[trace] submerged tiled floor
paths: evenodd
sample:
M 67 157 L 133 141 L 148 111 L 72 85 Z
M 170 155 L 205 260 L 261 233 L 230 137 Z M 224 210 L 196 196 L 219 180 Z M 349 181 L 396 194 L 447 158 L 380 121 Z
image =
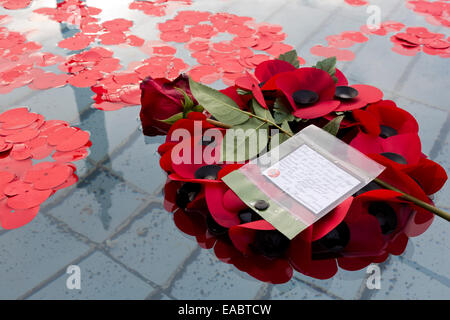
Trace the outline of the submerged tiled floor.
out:
M 323 281 L 310 278 L 297 273 L 289 283 L 281 285 L 264 284 L 219 261 L 210 251 L 199 248 L 195 240 L 179 231 L 174 224 L 171 214 L 162 209 L 161 189 L 166 177 L 159 168 L 156 150 L 162 138 L 144 138 L 139 129 L 138 106 L 111 112 L 90 109 L 92 91 L 68 87 L 36 92 L 24 87 L 0 97 L 0 110 L 25 105 L 49 119 L 63 119 L 92 133 L 92 153 L 86 161 L 77 164 L 80 181 L 69 189 L 60 191 L 42 208 L 37 218 L 25 227 L 10 231 L 0 230 L 0 298 L 7 299 L 90 299 L 391 299 L 449 299 L 450 293 L 449 224 L 438 217 L 426 233 L 410 240 L 406 252 L 400 257 L 391 257 L 381 265 L 381 290 L 371 290 L 366 287 L 367 270 L 352 272 L 340 270 L 334 278 Z M 419 122 L 423 151 L 450 171 L 449 133 L 450 129 L 450 60 L 420 53 L 415 58 L 398 55 L 390 50 L 389 36 L 374 38 L 355 47 L 356 59 L 338 64 L 351 80 L 378 86 L 392 99 L 415 116 Z M 325 36 L 358 29 L 366 21 L 365 7 L 351 7 L 342 1 L 200 0 L 184 10 L 205 10 L 251 16 L 256 20 L 282 25 L 288 36 L 286 42 L 296 47 L 300 55 L 311 65 L 319 59 L 308 52 L 315 44 L 326 44 Z M 171 17 L 155 18 L 127 9 L 129 1 L 121 1 L 120 8 L 106 0 L 87 0 L 87 4 L 105 9 L 101 17 L 107 19 L 122 17 L 134 20 L 136 32 L 148 39 L 157 38 L 156 23 Z M 436 32 L 448 33 L 444 27 L 431 26 L 405 7 L 404 0 L 370 0 L 371 4 L 381 6 L 383 19 L 398 20 L 410 26 L 425 26 Z M 42 32 L 31 34 L 50 51 L 64 55 L 63 50 L 55 47 L 55 41 L 63 38 L 58 24 L 45 20 Z M 26 20 L 31 11 L 41 6 L 55 6 L 55 0 L 34 1 L 32 8 L 8 12 L 16 18 L 9 28 L 23 30 L 34 22 Z M 81 267 L 81 290 L 66 289 L 66 267 L 73 264 Z M 437 206 L 450 210 L 450 183 L 437 196 Z M 116 53 L 124 62 L 137 57 L 122 48 Z

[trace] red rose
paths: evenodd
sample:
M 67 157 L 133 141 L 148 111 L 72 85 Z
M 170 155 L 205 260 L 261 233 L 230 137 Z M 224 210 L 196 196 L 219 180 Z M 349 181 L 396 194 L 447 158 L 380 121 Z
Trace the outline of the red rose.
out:
M 195 101 L 190 90 L 189 85 L 188 77 L 183 74 L 172 81 L 162 78 L 154 79 L 150 77 L 146 78 L 140 85 L 141 91 L 141 106 L 140 117 L 143 128 L 143 133 L 148 136 L 165 135 L 169 129 L 170 125 L 160 121 L 158 121 L 167 119 L 174 115 L 183 111 L 182 102 L 184 98 L 182 94 L 176 88 L 182 89 Z

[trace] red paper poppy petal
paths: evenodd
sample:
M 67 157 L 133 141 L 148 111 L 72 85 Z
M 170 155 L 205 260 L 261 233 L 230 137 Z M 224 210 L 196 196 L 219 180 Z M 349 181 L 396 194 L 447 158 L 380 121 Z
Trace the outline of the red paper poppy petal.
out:
M 55 128 L 55 130 L 48 134 L 47 143 L 50 145 L 55 146 L 64 143 L 68 140 L 70 140 L 73 135 L 78 131 L 76 128 L 70 127 L 62 126 L 58 128 Z
M 175 142 L 165 142 L 158 147 L 157 151 L 161 156 L 165 153 L 171 150 L 177 143 Z
M 379 153 L 383 153 L 382 140 L 382 138 L 375 136 L 369 135 L 361 132 L 357 134 L 357 136 L 351 141 L 350 145 L 355 148 L 359 150 L 361 152 L 366 154 Z
M 384 241 L 381 233 L 381 229 L 377 219 L 373 216 L 360 212 L 359 218 L 352 221 L 348 224 L 350 231 L 350 240 L 345 248 L 345 252 L 357 253 L 365 255 L 376 255 L 380 254 L 382 249 L 384 245 Z
M 77 161 L 84 159 L 89 155 L 89 151 L 88 148 L 90 147 L 82 147 L 82 148 L 75 150 L 67 152 L 60 152 L 58 151 L 53 154 L 52 157 L 55 161 L 60 162 L 65 162 L 63 163 Z
M 294 111 L 293 115 L 299 118 L 306 119 L 313 119 L 318 118 L 324 116 L 337 109 L 340 104 L 340 102 L 336 100 L 324 100 L 326 101 L 321 101 L 317 103 L 310 107 L 301 108 Z
M 297 70 L 293 72 L 298 80 L 298 88 L 295 90 L 310 90 L 316 92 L 320 96 L 320 100 L 329 100 L 333 99 L 335 91 L 335 84 L 331 76 L 326 72 L 320 69 L 316 68 L 304 67 Z
M 52 189 L 62 184 L 72 175 L 73 171 L 69 166 L 61 165 L 57 165 L 51 168 L 39 170 L 30 170 L 25 176 L 24 181 L 27 182 L 32 183 L 35 189 L 40 190 L 45 190 Z
M 7 199 L 8 206 L 14 209 L 29 209 L 38 206 L 49 198 L 53 191 L 51 190 L 46 190 L 42 191 L 36 190 L 31 190 L 27 192 L 22 194 L 20 194 L 15 196 Z
M 335 275 L 338 269 L 337 268 L 336 259 L 312 260 L 311 252 L 312 226 L 303 231 L 292 240 L 289 252 L 289 260 L 294 269 L 306 275 L 319 279 L 328 279 Z
M 354 98 L 347 101 L 341 101 L 341 103 L 337 109 L 335 110 L 340 112 L 343 111 L 348 111 L 355 110 L 363 108 L 368 104 L 367 101 L 366 101 L 358 96 Z
M 398 135 L 392 136 L 382 141 L 383 152 L 390 152 L 397 153 L 403 156 L 409 164 L 413 164 L 418 163 L 422 155 L 421 150 L 421 142 L 419 136 L 416 134 L 402 134 Z
M 412 218 L 414 219 L 410 219 L 404 229 L 404 233 L 409 237 L 415 237 L 420 235 L 426 231 L 432 223 L 434 219 L 434 215 L 432 213 L 428 220 L 425 221 L 421 223 L 419 223 L 415 221 L 415 217 Z
M 230 173 L 241 168 L 244 164 L 227 164 L 229 165 L 225 165 L 219 172 L 218 175 L 218 179 L 220 180 L 225 176 Z
M 377 88 L 373 86 L 360 84 L 350 86 L 352 87 L 357 90 L 358 90 L 358 97 L 368 103 L 374 103 L 380 101 L 383 97 L 383 92 Z
M 173 171 L 172 166 L 171 156 L 170 152 L 166 152 L 168 153 L 163 154 L 160 159 L 160 162 L 159 162 L 162 169 L 167 172 L 171 172 Z
M 23 193 L 27 192 L 33 189 L 33 188 L 32 184 L 24 182 L 25 181 L 20 180 L 16 180 L 12 182 L 11 182 L 4 187 L 3 192 L 5 195 L 10 196 L 14 196 Z
M 402 109 L 397 107 L 394 102 L 388 100 L 384 100 L 374 104 L 369 105 L 366 110 L 375 116 L 378 120 L 380 124 L 388 126 L 393 128 L 397 130 L 399 134 L 408 133 L 418 133 L 419 129 L 418 123 L 414 117 L 408 112 Z
M 336 67 L 335 76 L 338 80 L 336 84 L 336 86 L 348 86 L 348 81 L 344 74 L 338 69 Z
M 418 182 L 420 186 L 424 191 L 427 195 L 433 194 L 439 191 L 444 185 L 448 178 L 447 174 L 444 168 L 435 162 L 426 158 L 422 158 L 419 163 L 415 166 L 404 170 L 407 174 Z
M 30 127 L 28 128 L 20 129 L 19 132 L 15 133 L 16 134 L 8 135 L 5 139 L 5 141 L 11 143 L 20 143 L 28 141 L 33 139 L 39 135 L 39 130 Z
M 36 216 L 39 210 L 39 206 L 23 210 L 13 209 L 7 206 L 6 201 L 7 200 L 3 200 L 0 205 L 0 224 L 2 228 L 9 230 L 19 228 L 27 224 L 33 220 Z
M 224 193 L 223 198 L 223 205 L 226 210 L 233 212 L 238 212 L 243 210 L 247 208 L 247 206 L 232 190 L 228 190 Z
M 89 141 L 90 135 L 89 133 L 85 131 L 80 130 L 71 135 L 68 140 L 61 142 L 56 145 L 56 150 L 59 151 L 63 152 L 72 151 L 77 149 L 85 145 Z
M 353 197 L 350 197 L 344 201 L 340 204 L 333 210 L 329 213 L 320 219 L 315 223 L 314 222 L 313 228 L 312 241 L 318 240 L 327 234 L 343 221 L 353 201 Z
M 401 255 L 405 250 L 407 246 L 409 237 L 403 233 L 399 233 L 390 241 L 388 246 L 387 249 L 388 252 L 394 255 Z
M 374 136 L 379 136 L 379 135 L 381 131 L 380 125 L 377 118 L 371 113 L 363 110 L 353 110 L 352 114 L 355 121 L 359 122 L 359 124 L 364 133 Z
M 292 278 L 293 274 L 293 270 L 289 262 L 285 259 L 270 259 L 260 256 L 256 257 L 249 257 L 252 264 L 246 271 L 250 275 L 261 281 L 262 281 L 274 284 L 280 284 L 288 282 Z
M 206 225 L 204 221 L 204 217 L 202 215 L 194 213 L 187 214 L 181 210 L 177 210 L 174 214 L 173 218 L 176 226 L 183 232 L 189 235 L 194 236 L 198 236 L 204 234 L 206 231 Z
M 253 242 L 254 238 L 255 230 L 252 230 L 246 229 L 236 225 L 236 226 L 231 227 L 229 230 L 229 236 L 232 242 L 236 249 L 237 249 L 244 254 L 252 254 L 248 245 Z
M 228 228 L 239 224 L 240 222 L 237 212 L 231 211 L 224 207 L 223 202 L 223 198 L 225 193 L 229 190 L 228 187 L 223 184 L 209 184 L 205 186 L 205 196 L 208 209 L 215 221 L 222 226 Z
M 261 82 L 265 82 L 277 74 L 284 72 L 289 72 L 297 70 L 293 65 L 285 61 L 279 60 L 275 60 L 269 60 L 265 61 L 258 65 L 255 69 L 255 75 L 257 79 Z
M 357 257 L 341 257 L 343 258 L 338 258 L 337 260 L 339 267 L 345 270 L 350 271 L 356 271 L 365 268 L 372 263 L 369 259 Z

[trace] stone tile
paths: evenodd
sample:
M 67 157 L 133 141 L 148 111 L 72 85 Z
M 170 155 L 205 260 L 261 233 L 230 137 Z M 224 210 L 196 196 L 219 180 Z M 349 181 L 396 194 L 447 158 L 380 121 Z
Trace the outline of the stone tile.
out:
M 419 135 L 421 139 L 422 145 L 422 152 L 428 155 L 430 152 L 435 142 L 439 135 L 441 129 L 446 120 L 447 116 L 447 112 L 424 105 L 420 102 L 412 101 L 406 98 L 401 97 L 397 97 L 393 99 L 399 107 L 411 113 L 416 119 L 419 124 Z
M 437 140 L 436 143 L 439 144 L 436 148 L 436 154 L 433 160 L 440 164 L 445 170 L 450 175 L 450 146 L 449 141 L 450 133 L 448 132 L 448 128 L 450 125 L 449 116 L 442 130 L 446 132 L 446 136 L 440 137 L 443 140 Z M 442 207 L 447 211 L 450 210 L 450 183 L 447 181 L 443 188 L 436 194 L 436 199 L 435 201 L 437 206 Z
M 68 289 L 66 284 L 69 274 L 64 274 L 28 298 L 41 300 L 48 299 L 65 299 L 87 299 L 91 300 L 106 299 L 110 300 L 121 299 L 143 299 L 154 289 L 149 285 L 129 272 L 102 253 L 96 252 L 78 264 L 80 271 L 81 289 Z
M 261 282 L 241 272 L 234 267 L 219 261 L 211 252 L 202 249 L 199 254 L 183 271 L 182 276 L 173 283 L 170 293 L 178 299 L 245 299 L 251 299 L 255 296 L 262 284 Z
M 237 1 L 227 8 L 226 12 L 234 14 L 241 16 L 246 16 L 251 17 L 258 23 L 266 21 L 272 14 L 278 10 L 281 10 L 288 1 L 285 0 L 281 1 L 252 0 L 251 0 L 249 1 Z
M 110 253 L 115 257 L 150 280 L 160 285 L 165 284 L 169 278 L 176 269 L 198 245 L 195 241 L 187 237 L 178 230 L 173 221 L 171 214 L 161 208 L 159 204 L 149 206 L 147 213 L 141 218 L 133 222 L 131 226 L 123 233 L 113 239 Z
M 421 52 L 416 63 L 414 65 L 408 76 L 403 82 L 399 91 L 401 95 L 433 105 L 446 110 L 450 110 L 450 106 L 448 96 L 448 89 L 450 86 L 450 68 L 448 68 L 448 62 L 446 59 L 426 54 Z
M 439 217 L 436 216 L 432 224 L 426 232 L 416 237 L 410 238 L 407 248 L 403 256 L 409 260 L 420 266 L 421 271 L 428 274 L 442 279 L 446 279 L 448 285 L 450 285 L 450 271 L 449 267 L 450 261 L 450 256 L 447 254 L 450 249 L 450 245 L 447 240 L 450 233 L 448 229 L 448 222 Z
M 28 224 L 18 229 L 8 231 L 0 236 L 0 254 L 1 258 L 0 263 L 1 284 L 0 289 L 0 299 L 16 299 L 51 276 L 87 251 L 90 248 L 85 244 L 77 240 L 68 233 L 64 233 L 46 217 L 39 213 L 36 218 Z
M 79 113 L 88 109 L 90 104 L 93 102 L 92 97 L 93 94 L 90 88 L 74 88 L 67 84 L 65 87 L 31 92 L 31 95 L 24 95 L 24 98 L 13 101 L 14 105 L 10 105 L 10 107 L 28 106 L 32 112 L 38 113 L 44 116 L 48 120 L 52 120 L 54 119 L 68 121 L 79 122 Z M 24 91 L 21 87 L 18 92 Z M 11 94 L 16 94 L 14 90 Z
M 329 17 L 330 12 L 316 8 L 312 8 L 302 4 L 299 2 L 287 2 L 282 8 L 273 15 L 269 17 L 268 22 L 275 24 L 279 24 L 283 26 L 283 32 L 286 32 L 287 37 L 284 43 L 289 44 L 295 47 L 297 46 L 298 53 L 302 58 L 310 48 L 303 46 L 299 48 L 298 45 L 302 43 L 312 36 L 316 29 Z M 302 21 L 301 26 L 296 22 Z M 308 66 L 311 61 L 307 61 Z
M 131 182 L 147 192 L 152 193 L 165 182 L 167 175 L 159 166 L 159 162 L 160 156 L 157 152 L 158 147 L 164 142 L 165 138 L 163 137 L 151 137 L 145 138 L 141 133 L 133 143 L 126 146 L 121 153 L 111 160 L 106 163 L 106 166 L 113 169 L 114 171 L 121 172 L 124 179 Z M 135 168 L 132 170 L 129 168 Z
M 91 175 L 85 180 L 77 184 L 76 190 L 72 193 L 60 204 L 50 210 L 50 214 L 64 221 L 76 231 L 88 237 L 94 241 L 101 242 L 114 233 L 116 229 L 124 220 L 130 216 L 133 212 L 145 199 L 145 195 L 133 190 L 122 181 L 103 170 L 99 169 Z
M 44 208 L 48 206 L 50 207 L 55 204 L 59 202 L 64 201 L 64 198 L 75 189 L 78 187 L 78 183 L 75 183 L 75 184 L 64 189 L 58 191 L 48 199 L 41 206 L 41 208 Z M 79 181 L 84 178 L 84 177 L 88 172 L 90 170 L 94 167 L 93 166 L 90 162 L 85 159 L 72 163 L 75 164 L 77 168 L 76 173 L 78 177 Z
M 33 95 L 39 93 L 34 90 L 30 89 L 27 86 L 23 87 L 17 88 L 10 92 L 6 94 L 2 94 L 1 99 L 2 103 L 0 107 L 0 112 L 2 112 L 8 109 L 17 107 L 22 106 L 21 101 L 27 98 L 29 98 Z
M 336 296 L 345 299 L 354 299 L 357 295 L 360 289 L 361 285 L 364 280 L 366 276 L 366 269 L 362 269 L 357 271 L 347 271 L 343 269 L 339 268 L 339 269 L 336 275 L 330 279 L 324 280 L 315 279 L 304 275 L 299 273 L 296 273 L 295 277 L 303 281 L 311 284 L 319 288 L 328 293 L 332 296 Z
M 406 263 L 400 257 L 392 257 L 388 266 L 381 274 L 381 288 L 378 290 L 374 289 L 370 291 L 370 299 L 408 300 L 431 299 L 448 299 L 450 292 L 450 287 L 448 283 L 442 283 L 432 276 L 426 274 L 414 267 Z
M 413 57 L 404 56 L 391 51 L 392 44 L 389 39 L 390 35 L 382 36 L 372 35 L 360 51 L 357 52 L 354 60 L 341 70 L 349 77 L 356 79 L 358 82 L 375 86 L 383 90 L 393 90 L 407 68 L 412 58 Z
M 360 27 L 364 24 L 364 20 L 360 19 L 352 19 L 346 16 L 337 14 L 329 16 L 330 12 L 321 25 L 319 29 L 315 29 L 308 33 L 304 40 L 300 43 L 296 42 L 295 45 L 300 56 L 304 58 L 307 66 L 315 65 L 316 62 L 325 59 L 324 57 L 317 56 L 310 53 L 311 48 L 317 45 L 327 46 L 328 44 L 326 37 L 339 34 L 345 31 L 358 31 Z M 366 43 L 358 44 L 353 45 L 349 50 L 355 53 L 357 58 L 360 54 L 355 52 L 361 48 L 359 47 L 367 46 L 367 41 Z M 348 64 L 353 64 L 356 59 L 352 61 L 338 61 L 337 66 L 339 69 L 344 70 Z M 348 76 L 351 74 L 344 73 Z
M 277 300 L 328 300 L 333 299 L 327 295 L 322 292 L 316 290 L 310 286 L 296 279 L 292 279 L 292 280 L 284 284 L 274 285 L 271 290 L 270 295 L 270 299 Z
M 140 121 L 138 120 L 139 108 L 137 107 L 129 107 L 118 110 L 106 112 L 99 110 L 94 110 L 88 114 L 86 119 L 81 119 L 80 128 L 89 131 L 91 134 L 91 140 L 93 144 L 91 148 L 90 158 L 95 161 L 99 161 L 109 156 L 112 151 L 121 144 L 125 142 L 129 137 L 140 125 Z

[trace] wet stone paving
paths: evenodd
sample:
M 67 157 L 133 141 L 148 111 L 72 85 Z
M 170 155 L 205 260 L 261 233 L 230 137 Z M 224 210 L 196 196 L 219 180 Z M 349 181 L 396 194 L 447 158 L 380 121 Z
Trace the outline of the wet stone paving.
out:
M 208 41 L 190 42 L 195 36 L 222 41 L 233 39 L 228 33 L 215 34 L 214 29 L 196 21 L 203 13 L 183 14 L 190 11 L 207 12 L 211 14 L 229 13 L 252 20 L 249 29 L 260 24 L 271 26 L 273 38 L 269 44 L 262 36 L 247 45 L 253 48 L 244 59 L 249 70 L 260 61 L 262 53 L 277 56 L 293 47 L 309 66 L 328 56 L 337 55 L 339 67 L 352 82 L 378 86 L 388 98 L 414 115 L 419 123 L 423 152 L 450 172 L 450 52 L 436 46 L 414 45 L 407 49 L 397 43 L 400 36 L 392 37 L 406 27 L 424 27 L 430 32 L 444 34 L 442 42 L 449 41 L 450 10 L 434 15 L 408 0 L 280 0 L 201 0 L 169 1 L 96 0 L 74 1 L 45 0 L 23 1 L 0 0 L 0 34 L 12 34 L 11 38 L 0 40 L 1 53 L 12 43 L 20 44 L 14 59 L 0 58 L 0 73 L 13 65 L 21 68 L 0 76 L 0 111 L 24 106 L 48 120 L 60 120 L 89 133 L 91 144 L 88 157 L 74 162 L 78 181 L 58 191 L 42 203 L 36 217 L 23 227 L 10 230 L 0 229 L 0 299 L 447 299 L 450 295 L 450 230 L 447 222 L 438 217 L 424 234 L 410 239 L 406 250 L 401 256 L 391 256 L 381 265 L 381 289 L 371 289 L 367 287 L 368 271 L 340 271 L 330 280 L 317 280 L 296 272 L 288 283 L 276 285 L 261 282 L 218 260 L 212 251 L 200 247 L 194 238 L 181 232 L 174 223 L 173 214 L 164 210 L 162 189 L 167 175 L 160 169 L 157 149 L 165 137 L 144 137 L 140 128 L 138 83 L 140 74 L 128 70 L 152 70 L 154 76 L 172 76 L 188 71 L 192 77 L 219 88 L 229 85 L 244 67 L 225 57 L 227 48 L 218 56 L 200 56 L 194 47 L 211 45 Z M 373 9 L 379 11 L 386 30 L 351 40 L 345 36 L 363 29 Z M 81 289 L 67 289 L 67 268 L 72 264 L 81 269 Z M 450 184 L 447 184 L 435 197 L 436 206 L 450 211 Z M 88 72 L 73 61 L 78 59 L 96 68 Z M 178 21 L 186 24 L 185 32 L 172 31 Z M 99 98 L 94 86 L 108 92 Z M 216 67 L 208 66 L 207 59 L 216 59 Z M 81 22 L 76 20 L 81 9 Z

